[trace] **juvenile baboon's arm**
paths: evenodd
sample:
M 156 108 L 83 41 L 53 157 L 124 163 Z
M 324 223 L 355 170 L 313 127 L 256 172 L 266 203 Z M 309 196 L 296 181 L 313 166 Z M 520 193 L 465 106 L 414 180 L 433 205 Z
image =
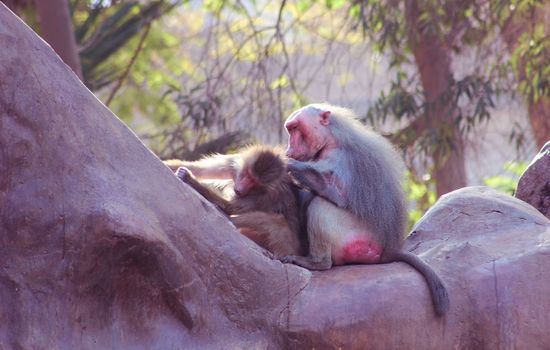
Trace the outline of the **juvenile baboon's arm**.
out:
M 220 208 L 222 211 L 228 215 L 231 215 L 231 206 L 229 201 L 222 197 L 222 195 L 211 188 L 199 182 L 194 176 L 186 167 L 181 167 L 176 170 L 176 176 L 185 183 L 189 185 L 193 188 L 207 200 Z
M 314 162 L 303 162 L 290 159 L 288 163 L 288 169 L 290 173 L 300 186 L 310 190 L 320 196 L 328 200 L 338 206 L 343 208 L 347 207 L 348 203 L 347 193 L 344 189 L 343 182 L 331 168 L 326 160 L 322 160 Z
M 217 154 L 195 161 L 184 161 L 175 159 L 164 161 L 164 164 L 168 166 L 171 170 L 175 171 L 180 167 L 185 167 L 192 173 L 194 177 L 201 179 L 217 179 L 221 180 L 226 179 L 233 179 L 235 172 L 235 168 L 240 159 L 237 155 L 225 155 Z

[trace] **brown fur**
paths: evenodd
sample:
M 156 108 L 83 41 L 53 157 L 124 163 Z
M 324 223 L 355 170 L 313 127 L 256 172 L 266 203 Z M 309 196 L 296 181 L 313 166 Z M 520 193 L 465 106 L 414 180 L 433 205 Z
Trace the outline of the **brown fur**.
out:
M 214 155 L 195 162 L 173 161 L 166 163 L 172 170 L 175 166 L 187 168 L 187 173 L 181 179 L 192 187 L 209 201 L 219 207 L 239 229 L 241 233 L 273 253 L 277 258 L 287 255 L 303 255 L 304 244 L 301 240 L 301 212 L 298 201 L 298 191 L 286 169 L 286 159 L 281 149 L 260 145 L 256 145 L 245 148 L 235 155 Z M 229 179 L 233 180 L 235 189 L 240 188 L 246 191 L 241 195 L 234 193 L 230 194 L 228 198 L 224 198 L 219 189 L 205 184 L 201 179 Z

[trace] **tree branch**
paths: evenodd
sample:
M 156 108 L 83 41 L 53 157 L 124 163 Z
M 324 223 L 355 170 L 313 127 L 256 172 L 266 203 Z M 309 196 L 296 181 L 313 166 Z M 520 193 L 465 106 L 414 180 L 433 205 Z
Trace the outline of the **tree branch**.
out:
M 125 70 L 117 81 L 113 89 L 109 95 L 105 103 L 106 106 L 109 106 L 112 100 L 122 85 L 124 81 L 127 77 L 138 56 L 142 49 L 146 38 L 149 32 L 151 26 L 151 22 L 145 24 L 144 30 L 140 38 L 138 45 L 131 58 Z

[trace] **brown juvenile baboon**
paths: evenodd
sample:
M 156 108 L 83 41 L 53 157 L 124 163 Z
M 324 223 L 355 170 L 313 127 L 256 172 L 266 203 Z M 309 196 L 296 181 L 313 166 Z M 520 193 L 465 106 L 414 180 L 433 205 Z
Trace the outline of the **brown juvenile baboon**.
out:
M 387 140 L 361 124 L 350 110 L 326 104 L 313 104 L 302 108 L 291 114 L 284 125 L 289 135 L 287 154 L 291 158 L 287 168 L 299 184 L 318 195 L 311 202 L 307 212 L 308 220 L 309 256 L 286 256 L 281 261 L 299 265 L 312 270 L 322 270 L 348 263 L 385 263 L 400 261 L 410 264 L 424 276 L 430 289 L 437 315 L 443 315 L 449 307 L 449 299 L 445 285 L 432 268 L 415 255 L 402 250 L 406 223 L 406 212 L 401 181 L 405 166 L 399 155 Z
M 300 237 L 307 238 L 299 233 L 306 230 L 302 226 L 306 221 L 301 219 L 299 200 L 302 192 L 294 183 L 286 168 L 286 159 L 282 150 L 266 146 L 256 145 L 246 148 L 234 155 L 214 155 L 195 162 L 171 161 L 166 163 L 173 168 L 177 165 L 176 175 L 183 181 L 191 186 L 206 199 L 220 208 L 230 219 L 243 234 L 273 253 L 278 258 L 287 255 L 303 255 L 305 244 Z M 232 179 L 234 193 L 226 199 L 218 189 L 203 183 L 199 179 L 219 179 L 223 180 Z

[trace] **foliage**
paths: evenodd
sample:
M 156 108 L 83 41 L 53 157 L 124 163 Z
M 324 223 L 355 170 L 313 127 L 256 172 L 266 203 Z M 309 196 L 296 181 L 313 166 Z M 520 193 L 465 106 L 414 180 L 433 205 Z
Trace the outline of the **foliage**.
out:
M 178 116 L 178 120 L 174 123 L 166 121 L 166 127 L 155 133 L 143 134 L 142 138 L 149 142 L 154 152 L 162 159 L 170 159 L 174 158 L 194 160 L 205 154 L 218 153 L 226 153 L 233 149 L 244 145 L 250 136 L 240 131 L 226 132 L 216 135 L 209 131 L 220 121 L 220 111 L 223 111 L 219 98 L 215 96 L 206 97 L 204 89 L 198 86 L 186 92 L 173 88 L 166 92 L 165 99 L 174 104 L 176 110 L 174 114 Z
M 127 121 L 138 111 L 140 116 L 138 132 L 153 150 L 162 157 L 194 157 L 202 143 L 221 145 L 226 134 L 234 135 L 227 147 L 233 147 L 247 141 L 247 137 L 273 143 L 281 143 L 285 137 L 282 121 L 289 111 L 308 102 L 303 93 L 314 80 L 316 73 L 329 61 L 318 58 L 337 44 L 348 46 L 358 43 L 355 33 L 342 34 L 341 23 L 330 16 L 323 6 L 315 6 L 302 14 L 295 3 L 234 3 L 226 1 L 207 1 L 200 7 L 191 3 L 177 8 L 166 21 L 162 22 L 163 34 L 185 39 L 173 40 L 182 46 L 170 57 L 164 57 L 156 47 L 155 52 L 160 64 L 158 69 L 172 77 L 168 83 L 162 78 L 163 84 L 158 91 L 150 87 L 151 71 L 145 69 L 142 76 L 138 76 L 141 62 L 150 67 L 152 61 L 144 59 L 150 46 L 149 39 L 129 75 L 124 94 L 116 97 L 110 107 Z M 149 90 L 156 101 L 137 97 Z M 318 33 L 319 23 L 325 23 L 326 33 Z M 173 59 L 175 64 L 174 69 L 165 69 Z M 166 110 L 155 110 L 160 106 Z
M 428 155 L 445 149 L 453 150 L 454 135 L 448 130 L 457 126 L 462 135 L 466 135 L 478 124 L 488 120 L 495 105 L 494 101 L 502 89 L 496 86 L 496 82 L 488 72 L 490 63 L 475 65 L 459 79 L 452 77 L 450 85 L 434 102 L 426 101 L 420 78 L 414 66 L 415 62 L 413 50 L 417 42 L 410 18 L 415 12 L 412 7 L 416 8 L 418 21 L 419 35 L 428 35 L 439 39 L 456 55 L 471 50 L 481 51 L 485 43 L 493 38 L 495 24 L 487 20 L 485 13 L 476 1 L 389 1 L 358 1 L 349 7 L 349 12 L 358 19 L 363 31 L 374 43 L 373 48 L 389 55 L 390 66 L 396 73 L 388 92 L 382 91 L 380 96 L 367 113 L 366 119 L 374 125 L 386 122 L 389 116 L 401 123 L 404 119 L 413 126 L 400 131 L 392 138 L 404 147 L 416 143 L 421 154 Z M 451 107 L 445 112 L 454 116 L 453 126 L 442 122 L 434 124 L 428 112 L 438 105 Z M 418 128 L 419 123 L 430 127 Z
M 127 122 L 132 122 L 137 115 L 142 115 L 145 119 L 145 127 L 151 125 L 162 128 L 172 124 L 178 120 L 180 116 L 176 104 L 166 96 L 171 86 L 179 85 L 173 73 L 181 71 L 178 59 L 173 55 L 173 51 L 177 49 L 177 41 L 172 34 L 164 32 L 160 23 L 152 23 L 147 36 L 137 58 L 127 76 L 121 93 L 117 94 L 110 105 L 117 115 Z M 113 67 L 120 72 L 136 53 L 140 44 L 140 37 L 134 37 L 128 43 L 125 49 L 112 56 L 105 64 L 106 67 Z M 110 95 L 112 86 L 110 86 L 98 93 L 103 96 Z
M 519 39 L 519 44 L 514 51 L 510 60 L 511 66 L 519 81 L 518 89 L 527 99 L 531 103 L 537 102 L 542 96 L 550 97 L 550 33 L 546 33 L 544 23 L 534 23 L 531 32 L 526 32 L 521 35 Z
M 86 1 L 76 1 L 73 5 L 77 40 L 82 47 L 81 58 L 86 84 L 98 94 L 120 118 L 133 125 L 158 155 L 166 158 L 179 157 L 196 158 L 195 153 L 202 150 L 223 152 L 229 144 L 240 144 L 242 135 L 238 132 L 212 139 L 204 132 L 210 125 L 211 113 L 219 103 L 215 98 L 200 97 L 198 91 L 205 91 L 199 84 L 187 88 L 183 87 L 179 77 L 186 71 L 194 70 L 190 64 L 174 53 L 178 51 L 180 40 L 175 33 L 166 30 L 166 22 L 159 20 L 179 5 L 182 1 L 156 1 L 145 3 L 136 1 L 122 2 L 97 2 L 93 5 Z M 207 143 L 199 147 L 203 142 Z
M 410 206 L 408 211 L 409 223 L 409 230 L 424 215 L 427 210 L 435 204 L 437 197 L 434 188 L 434 182 L 429 173 L 419 176 L 408 170 L 403 187 Z M 506 161 L 503 167 L 504 172 L 498 175 L 486 177 L 483 181 L 485 185 L 508 194 L 513 195 L 517 186 L 518 179 L 528 167 L 528 163 L 522 162 Z
M 372 105 L 363 119 L 378 128 L 389 121 L 396 121 L 402 125 L 424 119 L 434 104 L 426 102 L 412 54 L 414 45 L 407 22 L 404 0 L 352 1 L 322 1 L 308 0 L 273 2 L 247 2 L 223 0 L 208 0 L 199 5 L 192 3 L 180 6 L 163 21 L 153 23 L 144 44 L 119 93 L 109 106 L 127 122 L 136 121 L 137 130 L 158 153 L 170 155 L 188 154 L 202 142 L 209 142 L 229 132 L 249 134 L 245 128 L 253 127 L 255 136 L 269 142 L 280 142 L 284 135 L 273 127 L 292 109 L 307 102 L 304 92 L 315 78 L 309 74 L 310 63 L 299 64 L 308 56 L 325 65 L 329 64 L 330 46 L 343 45 L 356 46 L 368 40 L 372 49 L 389 58 L 394 78 Z M 454 134 L 449 131 L 457 125 L 462 134 L 467 134 L 477 125 L 489 120 L 496 96 L 511 89 L 499 80 L 509 72 L 505 67 L 511 67 L 498 58 L 473 64 L 470 71 L 453 80 L 451 85 L 435 104 L 452 101 L 454 122 L 433 125 L 428 129 L 406 128 L 392 135 L 393 140 L 406 148 L 413 144 L 415 157 L 454 148 Z M 497 34 L 497 27 L 511 16 L 505 1 L 488 1 L 494 14 L 472 0 L 460 2 L 419 2 L 421 31 L 441 37 L 456 55 L 474 49 L 482 58 Z M 119 77 L 139 45 L 139 35 L 135 35 L 158 10 L 154 6 L 170 6 L 176 3 L 153 1 L 148 5 L 124 2 L 102 9 L 102 18 L 91 10 L 88 17 L 80 15 L 77 38 L 110 38 L 106 33 L 115 33 L 106 47 L 116 47 L 117 42 L 124 42 L 124 33 L 134 33 L 122 48 L 94 67 L 90 86 L 107 86 Z M 90 47 L 83 62 L 98 62 L 106 48 Z M 205 110 L 203 123 L 196 124 L 198 114 L 185 114 L 198 108 Z M 529 80 L 541 90 L 547 84 L 540 78 Z M 520 146 L 523 135 L 513 128 L 511 134 Z M 540 52 L 530 46 L 516 55 Z M 102 90 L 98 93 L 106 100 L 111 91 Z M 183 130 L 190 127 L 200 128 L 194 133 Z M 91 29 L 104 34 L 90 35 Z M 241 118 L 251 118 L 244 125 Z M 532 66 L 541 67 L 535 59 Z
M 410 205 L 408 213 L 408 228 L 410 229 L 436 201 L 437 197 L 434 187 L 434 182 L 429 174 L 424 174 L 423 176 L 419 177 L 408 170 L 403 186 L 406 197 Z
M 158 23 L 159 19 L 180 4 L 179 0 L 127 1 L 105 0 L 70 0 L 72 15 L 84 78 L 84 83 L 109 105 L 112 97 L 116 97 L 110 106 L 125 122 L 131 122 L 136 114 L 155 116 L 149 120 L 157 127 L 167 126 L 166 120 L 173 122 L 179 119 L 177 107 L 172 101 L 163 99 L 167 84 L 176 84 L 174 73 L 181 71 L 178 59 L 173 55 L 179 41 L 175 36 L 165 32 L 162 26 Z M 40 29 L 33 6 L 27 2 L 17 12 L 40 34 Z M 121 85 L 124 93 L 115 95 Z M 144 40 L 144 45 L 139 44 Z
M 493 188 L 511 195 L 513 195 L 517 186 L 518 179 L 523 173 L 526 169 L 529 163 L 521 162 L 515 162 L 509 161 L 504 164 L 504 169 L 505 173 L 488 177 L 484 179 L 484 184 Z
M 353 47 L 368 41 L 372 49 L 389 58 L 393 78 L 362 119 L 378 128 L 389 122 L 408 126 L 391 135 L 393 140 L 409 150 L 410 164 L 419 164 L 414 160 L 442 150 L 450 151 L 455 147 L 452 129 L 457 127 L 464 136 L 490 118 L 497 97 L 516 86 L 503 84 L 514 66 L 513 58 L 487 56 L 502 24 L 512 15 L 503 2 L 489 1 L 492 11 L 482 8 L 479 2 L 425 1 L 419 3 L 421 32 L 441 38 L 456 55 L 473 51 L 480 57 L 468 70 L 453 78 L 448 90 L 434 102 L 426 102 L 412 54 L 415 42 L 409 30 L 405 7 L 409 1 L 388 0 L 370 1 L 321 1 L 309 0 L 274 2 L 248 2 L 221 0 L 210 0 L 200 4 L 192 3 L 179 7 L 163 20 L 152 23 L 144 45 L 127 77 L 122 90 L 113 100 L 110 106 L 116 113 L 133 126 L 154 151 L 162 157 L 197 157 L 203 150 L 220 151 L 245 143 L 250 136 L 269 142 L 280 142 L 284 138 L 280 124 L 287 112 L 307 102 L 305 91 L 315 78 L 311 62 L 317 62 L 326 67 L 330 61 L 330 48 L 337 45 Z M 133 35 L 123 50 L 113 55 L 100 66 L 108 71 L 116 68 L 119 73 L 110 76 L 118 76 L 139 46 L 139 35 Z M 448 123 L 440 123 L 421 129 L 414 127 L 419 123 L 427 123 L 428 111 L 436 104 L 446 104 L 450 102 L 454 119 Z M 412 180 L 411 195 L 422 193 L 422 200 L 414 202 L 430 205 L 428 184 L 418 179 Z M 524 136 L 515 127 L 510 133 L 519 146 Z M 541 53 L 528 45 L 518 55 Z M 125 7 L 117 5 L 110 16 L 125 18 L 117 13 Z M 105 98 L 110 92 L 103 90 L 98 93 Z M 533 67 L 542 65 L 532 58 Z M 540 32 L 538 42 L 545 42 Z
M 352 65 L 346 70 L 341 68 L 341 53 L 356 54 L 353 62 L 369 60 L 371 56 L 384 57 L 390 64 L 376 68 L 387 72 L 388 85 L 372 102 L 362 119 L 380 130 L 387 123 L 404 127 L 387 135 L 406 151 L 409 169 L 404 187 L 410 204 L 409 221 L 411 227 L 436 200 L 435 181 L 429 174 L 432 164 L 425 161 L 436 151 L 452 151 L 455 141 L 452 129 L 457 128 L 462 135 L 468 135 L 474 128 L 490 119 L 499 96 L 517 91 L 531 103 L 550 94 L 550 38 L 541 19 L 534 15 L 544 3 L 530 0 L 441 1 L 395 0 L 303 0 L 272 2 L 267 1 L 213 0 L 194 2 L 172 0 L 132 1 L 70 0 L 85 82 L 120 117 L 131 126 L 159 157 L 194 159 L 205 153 L 226 152 L 253 140 L 274 143 L 284 142 L 285 136 L 280 123 L 290 110 L 309 102 L 311 85 L 321 84 L 328 89 L 345 89 L 352 79 L 365 79 L 367 74 Z M 471 64 L 461 72 L 454 72 L 450 86 L 435 102 L 427 102 L 413 54 L 416 43 L 407 15 L 411 3 L 419 7 L 420 35 L 430 35 L 441 40 L 454 56 L 474 57 Z M 505 173 L 485 178 L 484 183 L 507 193 L 514 193 L 517 178 L 527 164 L 509 162 L 504 165 Z M 503 53 L 496 40 L 508 25 L 521 23 L 517 44 L 509 55 Z M 430 124 L 429 113 L 437 104 L 449 104 L 454 118 L 448 123 Z M 514 127 L 510 127 L 511 141 L 520 146 L 525 136 Z M 23 16 L 30 25 L 39 30 L 32 8 L 26 8 Z M 430 128 L 417 128 L 418 124 L 430 125 Z
M 71 5 L 75 24 L 75 38 L 80 48 L 80 57 L 85 83 L 92 90 L 97 90 L 110 84 L 120 77 L 130 60 L 128 56 L 134 51 L 128 51 L 128 43 L 155 20 L 170 11 L 178 3 L 160 0 L 142 4 L 137 1 L 129 1 L 116 4 L 106 4 L 102 1 L 91 2 L 80 0 L 74 0 Z
M 392 136 L 393 141 L 405 147 L 416 143 L 415 151 L 417 155 L 421 154 L 428 155 L 436 149 L 448 148 L 449 150 L 453 148 L 453 139 L 448 130 L 449 125 L 441 123 L 429 128 L 415 128 L 415 121 L 421 121 L 425 123 L 429 123 L 427 110 L 434 108 L 432 103 L 425 101 L 423 91 L 419 84 L 402 71 L 397 71 L 395 80 L 391 82 L 388 94 L 382 91 L 379 97 L 369 109 L 364 119 L 370 124 L 378 127 L 392 118 L 399 123 L 406 122 L 409 127 L 400 130 Z M 458 127 L 462 134 L 468 134 L 477 125 L 489 120 L 491 111 L 496 106 L 493 100 L 495 93 L 495 88 L 491 82 L 483 77 L 474 74 L 455 81 L 441 97 L 439 102 L 453 100 L 454 109 L 450 111 L 456 116 L 454 122 Z

